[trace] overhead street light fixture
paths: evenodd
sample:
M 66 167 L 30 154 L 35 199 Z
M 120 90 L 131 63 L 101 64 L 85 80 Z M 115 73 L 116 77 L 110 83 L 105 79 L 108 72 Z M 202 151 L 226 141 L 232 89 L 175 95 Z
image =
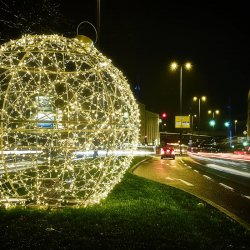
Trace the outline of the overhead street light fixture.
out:
M 194 96 L 193 99 L 194 103 L 195 102 L 198 100 L 199 113 L 198 114 L 199 119 L 198 123 L 199 121 L 198 126 L 198 132 L 200 129 L 200 122 L 201 118 L 200 120 L 201 114 L 201 102 L 205 102 L 207 100 L 206 96 L 202 96 L 200 97 Z
M 216 113 L 217 116 L 218 114 L 219 116 L 220 112 L 219 110 L 213 110 L 215 111 L 209 110 L 208 109 L 208 114 L 212 114 L 213 119 Z
M 183 75 L 182 77 L 183 73 L 181 72 L 183 72 L 183 68 L 189 71 L 190 69 L 191 71 L 192 66 L 193 65 L 189 62 L 184 63 L 186 64 L 180 65 L 176 62 L 172 62 L 170 65 L 170 69 L 173 71 L 176 71 L 179 67 L 180 69 L 180 115 L 182 115 L 182 81 Z
M 191 70 L 192 66 L 193 65 L 189 62 L 184 63 L 186 64 L 180 64 L 180 66 L 177 62 L 173 62 L 170 64 L 170 68 L 172 71 L 176 71 L 179 67 L 180 69 L 180 115 L 182 115 L 182 76 L 183 68 L 187 70 Z M 182 137 L 182 131 L 180 128 L 180 156 L 182 153 L 181 149 Z

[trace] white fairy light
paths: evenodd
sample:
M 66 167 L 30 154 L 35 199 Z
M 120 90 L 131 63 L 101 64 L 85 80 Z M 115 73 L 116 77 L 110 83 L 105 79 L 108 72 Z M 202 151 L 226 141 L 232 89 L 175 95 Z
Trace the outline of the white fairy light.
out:
M 139 110 L 126 78 L 112 63 L 91 44 L 75 39 L 70 39 L 56 35 L 27 35 L 18 40 L 3 44 L 0 48 L 0 113 L 1 117 L 0 138 L 1 153 L 0 166 L 0 203 L 8 206 L 12 204 L 25 205 L 70 205 L 85 206 L 96 203 L 105 198 L 112 189 L 121 179 L 132 160 L 132 153 L 138 143 L 139 127 Z M 115 153 L 121 151 L 127 152 L 123 154 Z

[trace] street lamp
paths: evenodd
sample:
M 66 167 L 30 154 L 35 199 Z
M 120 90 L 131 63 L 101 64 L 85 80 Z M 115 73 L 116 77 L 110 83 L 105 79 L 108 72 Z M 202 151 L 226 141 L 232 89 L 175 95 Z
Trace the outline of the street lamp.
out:
M 239 121 L 235 120 L 234 119 L 235 131 L 235 137 L 236 135 L 237 129 L 236 131 L 237 127 L 237 122 Z
M 199 120 L 198 123 L 199 121 L 198 126 L 198 132 L 200 129 L 200 122 L 201 118 L 200 120 L 201 112 L 201 101 L 204 102 L 205 102 L 207 98 L 205 97 L 207 96 L 195 97 L 197 96 L 193 97 L 193 101 L 196 102 L 198 99 L 199 111 L 198 116 Z
M 191 117 L 191 129 L 193 135 L 193 128 L 194 122 L 194 118 L 198 117 L 197 116 L 195 113 L 194 115 L 190 115 Z
M 182 75 L 183 67 L 187 70 L 191 70 L 192 66 L 193 65 L 189 62 L 186 62 L 186 63 L 182 65 L 178 65 L 178 63 L 177 62 L 173 62 L 170 64 L 170 68 L 172 71 L 176 71 L 179 67 L 180 69 L 180 115 L 182 115 Z M 181 147 L 182 139 L 182 128 L 180 128 L 180 156 L 182 153 Z
M 212 114 L 213 120 L 216 113 L 216 115 L 219 115 L 220 111 L 219 110 L 211 111 L 213 110 L 208 110 L 208 114 Z
M 191 70 L 192 66 L 193 65 L 189 62 L 187 62 L 183 65 L 179 65 L 175 62 L 172 62 L 170 65 L 170 69 L 173 71 L 178 70 L 176 69 L 180 68 L 180 115 L 182 115 L 182 75 L 183 67 L 187 70 Z

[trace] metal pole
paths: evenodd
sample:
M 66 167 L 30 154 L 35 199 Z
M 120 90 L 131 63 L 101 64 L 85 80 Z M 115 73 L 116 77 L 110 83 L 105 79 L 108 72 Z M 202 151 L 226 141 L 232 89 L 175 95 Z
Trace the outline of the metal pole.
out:
M 191 115 L 192 128 L 192 135 L 193 133 L 193 115 Z
M 198 101 L 199 115 L 199 121 L 198 128 L 198 132 L 200 132 L 200 99 L 202 98 L 199 98 Z
M 98 38 L 99 38 L 97 42 L 98 44 L 100 41 L 100 1 L 102 0 L 97 0 L 97 28 Z
M 182 115 L 182 65 L 180 68 L 180 115 Z
M 235 125 L 235 137 L 237 133 L 237 120 L 234 121 Z
M 180 115 L 182 115 L 182 65 L 180 68 Z M 180 157 L 182 154 L 182 146 L 181 148 L 182 140 L 182 128 L 180 128 Z

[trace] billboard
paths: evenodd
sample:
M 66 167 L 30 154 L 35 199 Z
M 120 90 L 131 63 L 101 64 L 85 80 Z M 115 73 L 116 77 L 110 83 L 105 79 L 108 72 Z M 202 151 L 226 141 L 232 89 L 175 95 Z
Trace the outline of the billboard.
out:
M 175 128 L 190 128 L 190 116 L 175 116 Z

